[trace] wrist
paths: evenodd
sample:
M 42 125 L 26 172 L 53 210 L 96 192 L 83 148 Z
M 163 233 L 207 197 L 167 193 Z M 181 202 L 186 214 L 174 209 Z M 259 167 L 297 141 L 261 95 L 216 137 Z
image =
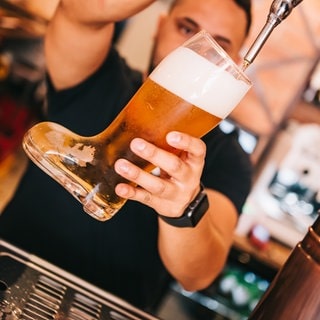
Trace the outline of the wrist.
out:
M 177 227 L 191 227 L 191 228 L 195 227 L 200 221 L 209 208 L 209 204 L 207 195 L 202 184 L 200 184 L 200 190 L 193 201 L 189 205 L 180 217 L 170 217 L 159 215 L 161 219 L 170 225 Z

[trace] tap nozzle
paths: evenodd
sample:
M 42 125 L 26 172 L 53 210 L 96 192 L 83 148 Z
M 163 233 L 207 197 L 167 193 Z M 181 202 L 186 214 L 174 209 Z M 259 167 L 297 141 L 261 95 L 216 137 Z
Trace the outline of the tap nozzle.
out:
M 299 4 L 303 0 L 274 0 L 271 5 L 267 20 L 264 26 L 256 39 L 248 51 L 244 58 L 244 69 L 246 69 L 254 60 L 260 51 L 274 29 L 278 25 L 290 14 L 293 8 Z

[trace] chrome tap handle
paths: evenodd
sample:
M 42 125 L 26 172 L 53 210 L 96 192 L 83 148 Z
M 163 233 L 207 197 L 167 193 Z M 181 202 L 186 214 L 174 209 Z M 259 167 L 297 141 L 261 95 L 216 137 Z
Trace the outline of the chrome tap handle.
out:
M 299 4 L 303 0 L 274 0 L 271 5 L 269 13 L 267 19 L 266 23 L 256 39 L 248 51 L 244 58 L 244 66 L 245 68 L 251 64 L 254 60 L 269 37 L 275 27 L 283 21 L 291 12 L 293 8 Z
M 293 8 L 299 4 L 303 0 L 274 0 L 270 8 L 269 17 L 272 19 L 276 19 L 278 23 L 276 25 L 278 24 L 288 16 L 291 12 Z

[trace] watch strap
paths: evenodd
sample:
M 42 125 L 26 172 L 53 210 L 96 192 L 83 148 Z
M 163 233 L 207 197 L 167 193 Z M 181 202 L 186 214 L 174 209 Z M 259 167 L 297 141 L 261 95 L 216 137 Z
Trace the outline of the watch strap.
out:
M 200 184 L 200 188 L 201 188 L 199 192 L 195 198 L 188 206 L 184 212 L 181 217 L 170 217 L 159 215 L 162 220 L 171 225 L 177 227 L 195 227 L 199 222 L 208 209 L 209 208 L 209 204 L 207 195 L 202 184 Z

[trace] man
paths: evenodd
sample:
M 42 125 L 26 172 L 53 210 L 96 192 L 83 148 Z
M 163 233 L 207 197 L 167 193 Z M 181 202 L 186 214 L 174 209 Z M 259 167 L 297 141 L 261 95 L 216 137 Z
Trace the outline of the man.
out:
M 184 151 L 184 156 L 179 157 L 162 150 L 138 137 L 132 141 L 131 146 L 133 152 L 160 168 L 165 174 L 158 176 L 147 173 L 123 159 L 116 161 L 115 168 L 118 174 L 136 183 L 137 188 L 122 183 L 116 186 L 117 195 L 131 200 L 110 220 L 103 223 L 94 220 L 83 212 L 81 206 L 62 188 L 32 164 L 23 179 L 15 197 L 1 217 L 0 226 L 0 236 L 121 297 L 144 309 L 152 307 L 167 283 L 169 274 L 187 290 L 198 290 L 207 287 L 221 271 L 227 257 L 237 219 L 250 187 L 250 163 L 233 136 L 225 136 L 217 129 L 207 135 L 203 141 L 182 133 L 172 132 L 167 135 L 167 144 Z M 62 0 L 50 24 L 45 41 L 46 60 L 49 74 L 47 120 L 58 122 L 80 135 L 89 136 L 100 132 L 105 129 L 142 83 L 142 75 L 128 67 L 112 46 L 114 22 L 126 19 L 154 1 L 148 0 L 91 0 Z M 173 3 L 168 16 L 160 18 L 151 66 L 155 66 L 164 56 L 201 29 L 206 29 L 235 60 L 239 60 L 238 53 L 250 27 L 250 7 L 247 1 L 221 0 L 180 0 Z M 205 191 L 209 200 L 209 207 L 195 228 L 181 228 L 164 221 L 159 215 L 171 218 L 180 218 L 200 191 L 200 179 L 206 187 Z

